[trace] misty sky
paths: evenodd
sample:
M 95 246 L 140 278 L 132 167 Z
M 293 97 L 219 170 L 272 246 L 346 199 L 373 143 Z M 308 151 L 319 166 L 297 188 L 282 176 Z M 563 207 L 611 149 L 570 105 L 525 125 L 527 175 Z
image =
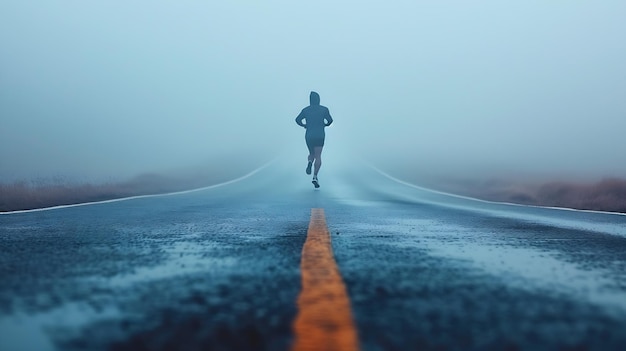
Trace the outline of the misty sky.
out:
M 336 122 L 327 132 L 327 151 L 350 149 L 374 160 L 391 159 L 410 166 L 439 169 L 446 172 L 493 171 L 626 177 L 626 2 L 622 1 L 313 1 L 4 1 L 0 2 L 0 181 L 55 176 L 86 177 L 129 177 L 140 173 L 199 166 L 225 154 L 244 163 L 251 154 L 275 155 L 286 149 L 300 149 L 306 159 L 303 132 L 293 120 L 307 103 L 310 90 L 320 92 L 322 104 L 328 106 Z

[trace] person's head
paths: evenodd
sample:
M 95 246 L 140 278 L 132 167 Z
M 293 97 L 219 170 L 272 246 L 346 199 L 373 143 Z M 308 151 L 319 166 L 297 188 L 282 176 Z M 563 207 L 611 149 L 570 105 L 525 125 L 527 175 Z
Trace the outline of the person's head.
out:
M 311 91 L 310 96 L 310 105 L 319 105 L 320 103 L 320 97 L 318 93 L 314 91 Z

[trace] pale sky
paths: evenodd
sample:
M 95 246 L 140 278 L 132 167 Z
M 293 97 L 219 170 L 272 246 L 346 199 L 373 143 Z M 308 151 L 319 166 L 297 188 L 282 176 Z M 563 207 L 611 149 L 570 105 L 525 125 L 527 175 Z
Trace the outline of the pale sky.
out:
M 301 129 L 293 120 L 307 103 L 310 90 L 317 90 L 336 122 L 327 132 L 327 145 L 351 150 L 370 160 L 392 159 L 411 167 L 418 165 L 448 172 L 515 172 L 626 177 L 626 2 L 622 1 L 286 1 L 0 1 L 0 181 L 55 176 L 99 178 L 132 176 L 141 173 L 192 167 L 222 155 L 231 155 L 234 162 L 245 162 L 248 155 L 261 151 L 271 156 L 286 149 L 299 148 L 306 152 Z

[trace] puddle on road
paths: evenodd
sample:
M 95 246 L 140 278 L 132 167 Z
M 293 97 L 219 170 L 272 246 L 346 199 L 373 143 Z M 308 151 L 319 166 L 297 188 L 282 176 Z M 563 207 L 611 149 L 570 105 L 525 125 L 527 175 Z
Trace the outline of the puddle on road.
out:
M 111 306 L 97 311 L 85 303 L 69 303 L 47 312 L 30 314 L 19 313 L 8 317 L 0 318 L 0 334 L 2 334 L 2 338 L 0 338 L 0 350 L 12 350 L 16 351 L 23 350 L 51 351 L 56 349 L 53 344 L 47 332 L 49 330 L 64 328 L 74 328 L 102 320 L 114 318 L 118 318 L 122 315 L 117 308 Z
M 166 256 L 163 260 L 163 263 L 156 266 L 139 268 L 128 274 L 123 274 L 108 278 L 100 277 L 92 279 L 108 287 L 121 288 L 132 286 L 134 284 L 163 279 L 168 279 L 178 276 L 191 274 L 204 273 L 218 270 L 222 271 L 226 268 L 233 267 L 237 263 L 237 259 L 233 257 L 210 257 L 210 247 L 190 242 L 175 242 L 166 251 Z
M 21 312 L 8 316 L 0 317 L 0 350 L 31 350 L 46 351 L 55 349 L 51 337 L 58 330 L 75 330 L 102 320 L 122 318 L 122 314 L 115 304 L 108 304 L 96 310 L 86 302 L 74 302 L 64 304 L 57 308 L 45 312 L 35 313 L 28 313 Z M 212 251 L 210 246 L 187 242 L 176 242 L 166 246 L 165 253 L 165 259 L 158 258 L 163 263 L 152 267 L 146 267 L 135 269 L 133 273 L 119 275 L 111 277 L 90 277 L 79 280 L 79 284 L 94 285 L 115 289 L 113 290 L 128 288 L 134 285 L 162 279 L 168 279 L 184 275 L 213 272 L 234 266 L 238 260 L 232 257 L 209 257 Z
M 464 261 L 470 265 L 499 278 L 506 284 L 525 289 L 533 288 L 544 289 L 576 297 L 608 308 L 619 307 L 622 313 L 626 313 L 626 292 L 613 288 L 615 281 L 607 278 L 614 272 L 597 269 L 583 269 L 580 265 L 560 260 L 557 252 L 516 247 L 511 243 L 492 238 L 487 233 L 432 220 L 420 220 L 392 219 L 385 223 L 374 225 L 363 225 L 357 226 L 365 232 L 395 233 L 392 245 L 404 247 L 417 247 L 428 250 L 430 255 Z
M 515 248 L 499 245 L 488 246 L 472 243 L 450 243 L 443 245 L 432 240 L 424 240 L 419 243 L 431 250 L 434 255 L 470 261 L 475 266 L 489 273 L 502 277 L 506 283 L 519 287 L 525 287 L 530 284 L 540 288 L 545 288 L 571 294 L 585 299 L 596 304 L 606 305 L 607 307 L 618 306 L 626 313 L 626 293 L 609 288 L 614 282 L 605 278 L 603 272 L 579 269 L 576 265 L 562 261 L 554 257 L 553 253 L 542 252 L 529 249 Z

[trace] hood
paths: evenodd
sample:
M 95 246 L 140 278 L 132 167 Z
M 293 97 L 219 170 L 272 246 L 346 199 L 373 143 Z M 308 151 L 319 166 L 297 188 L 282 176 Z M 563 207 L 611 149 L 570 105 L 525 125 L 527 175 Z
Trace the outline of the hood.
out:
M 310 105 L 320 105 L 320 97 L 318 93 L 313 91 L 310 94 Z

